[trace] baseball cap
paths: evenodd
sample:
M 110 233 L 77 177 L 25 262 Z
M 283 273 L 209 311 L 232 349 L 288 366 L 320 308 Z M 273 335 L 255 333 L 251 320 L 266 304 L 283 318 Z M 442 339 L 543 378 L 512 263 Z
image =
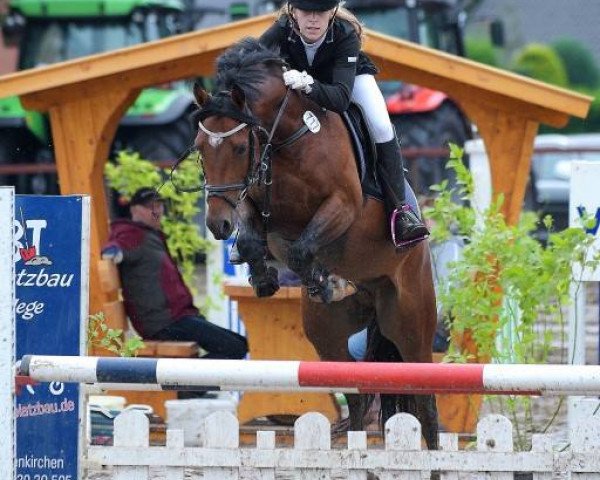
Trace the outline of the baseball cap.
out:
M 161 197 L 156 189 L 149 187 L 142 187 L 135 192 L 131 198 L 130 203 L 129 201 L 130 206 L 139 205 L 145 205 L 151 202 L 155 201 L 164 202 L 165 200 Z

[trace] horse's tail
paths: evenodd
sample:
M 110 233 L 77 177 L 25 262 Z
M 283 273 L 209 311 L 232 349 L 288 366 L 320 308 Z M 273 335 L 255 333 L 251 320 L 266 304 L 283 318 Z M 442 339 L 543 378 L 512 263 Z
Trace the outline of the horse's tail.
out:
M 373 321 L 368 328 L 368 342 L 366 356 L 365 360 L 375 362 L 402 362 L 404 361 L 400 352 L 393 343 L 382 334 L 377 322 Z M 386 421 L 396 413 L 405 412 L 416 416 L 417 410 L 414 395 L 403 394 L 380 394 L 380 401 L 379 420 L 383 432 Z M 368 406 L 372 403 L 372 395 L 367 401 Z

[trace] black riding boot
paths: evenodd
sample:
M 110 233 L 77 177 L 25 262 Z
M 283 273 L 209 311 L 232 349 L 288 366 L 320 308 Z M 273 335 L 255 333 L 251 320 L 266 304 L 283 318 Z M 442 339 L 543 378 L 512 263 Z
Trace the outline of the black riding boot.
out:
M 394 245 L 398 248 L 406 247 L 429 237 L 429 231 L 410 206 L 405 201 L 405 184 L 403 164 L 399 145 L 396 138 L 388 142 L 376 144 L 378 160 L 378 171 L 385 195 L 386 207 L 390 215 L 391 234 Z

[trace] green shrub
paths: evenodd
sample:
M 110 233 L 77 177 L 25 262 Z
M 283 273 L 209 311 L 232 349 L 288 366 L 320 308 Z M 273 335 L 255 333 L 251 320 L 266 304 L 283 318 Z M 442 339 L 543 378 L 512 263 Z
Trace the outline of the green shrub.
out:
M 140 349 L 144 348 L 145 344 L 139 335 L 134 335 L 128 338 L 124 338 L 122 330 L 109 328 L 106 324 L 106 320 L 103 311 L 96 314 L 89 315 L 88 322 L 87 338 L 89 347 L 101 347 L 121 357 L 135 357 Z
M 485 38 L 467 37 L 465 41 L 466 56 L 470 59 L 491 66 L 498 67 L 499 63 L 497 58 L 496 51 L 490 40 Z
M 522 49 L 516 56 L 512 70 L 520 74 L 548 83 L 562 87 L 567 87 L 567 75 L 564 64 L 559 56 L 551 47 L 540 44 L 529 44 Z
M 523 214 L 518 225 L 508 225 L 502 212 L 503 198 L 500 194 L 484 212 L 476 212 L 470 205 L 474 191 L 474 179 L 462 162 L 462 150 L 451 144 L 451 157 L 447 165 L 456 171 L 458 193 L 448 189 L 447 181 L 431 188 L 438 193 L 433 206 L 424 210 L 424 215 L 432 221 L 431 237 L 433 241 L 444 241 L 454 232 L 466 240 L 461 259 L 449 264 L 449 275 L 441 285 L 438 300 L 449 313 L 449 328 L 455 338 L 468 331 L 477 346 L 477 356 L 498 363 L 532 364 L 547 363 L 552 349 L 558 345 L 566 348 L 565 325 L 566 306 L 571 302 L 570 289 L 571 282 L 578 286 L 583 284 L 574 276 L 572 266 L 576 263 L 594 268 L 599 265 L 600 253 L 587 258 L 595 239 L 582 228 L 572 227 L 557 233 L 550 233 L 547 247 L 542 246 L 530 233 L 536 228 L 537 218 L 531 212 Z M 534 423 L 532 398 L 525 396 L 494 396 L 487 399 L 495 410 L 511 417 L 516 430 L 515 440 L 519 448 L 527 449 L 533 433 L 544 432 L 555 417 L 551 416 L 541 424 L 537 418 Z M 465 362 L 473 354 L 452 343 L 446 361 Z M 461 205 L 452 200 L 457 194 L 466 203 Z M 570 363 L 564 354 L 565 349 L 560 351 L 562 363 Z M 551 220 L 543 219 L 547 228 L 551 228 Z M 557 400 L 556 411 L 562 407 L 562 400 Z
M 560 57 L 565 67 L 569 85 L 573 87 L 584 87 L 590 89 L 594 89 L 598 87 L 600 83 L 600 72 L 592 54 L 586 47 L 579 42 L 573 39 L 564 38 L 556 41 L 552 45 L 553 48 Z
M 179 193 L 168 180 L 170 169 L 162 169 L 152 162 L 143 159 L 136 153 L 120 152 L 115 163 L 106 163 L 105 174 L 109 186 L 128 200 L 138 188 L 146 186 L 160 188 L 160 195 L 167 200 L 167 210 L 162 222 L 163 231 L 167 236 L 168 248 L 178 264 L 185 282 L 192 291 L 196 290 L 194 286 L 193 277 L 196 255 L 207 250 L 209 243 L 200 234 L 198 224 L 200 210 L 199 206 L 202 196 L 202 192 Z M 184 162 L 177 171 L 177 177 L 182 185 L 195 185 L 199 183 L 197 179 L 201 174 L 197 162 Z

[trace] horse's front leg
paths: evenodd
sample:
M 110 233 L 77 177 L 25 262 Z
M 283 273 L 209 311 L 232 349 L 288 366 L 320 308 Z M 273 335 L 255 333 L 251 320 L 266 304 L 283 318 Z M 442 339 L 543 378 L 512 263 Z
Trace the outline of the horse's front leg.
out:
M 250 276 L 249 281 L 257 297 L 266 297 L 271 296 L 279 290 L 278 273 L 276 268 L 267 266 L 266 260 L 267 252 L 266 242 L 260 220 L 260 215 L 253 206 L 247 204 L 240 208 L 240 213 L 239 232 L 237 242 L 237 247 L 242 258 L 249 265 Z
M 298 239 L 290 246 L 287 256 L 287 264 L 290 269 L 299 275 L 303 283 L 307 287 L 309 295 L 312 300 L 328 303 L 341 300 L 357 291 L 354 285 L 337 275 L 332 275 L 325 266 L 316 260 L 316 256 L 321 248 L 340 238 L 349 228 L 355 220 L 357 213 L 352 211 L 348 212 L 347 203 L 337 196 L 333 196 L 322 204 Z

